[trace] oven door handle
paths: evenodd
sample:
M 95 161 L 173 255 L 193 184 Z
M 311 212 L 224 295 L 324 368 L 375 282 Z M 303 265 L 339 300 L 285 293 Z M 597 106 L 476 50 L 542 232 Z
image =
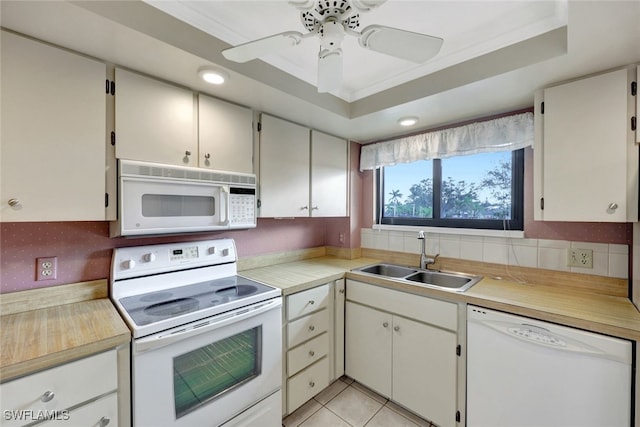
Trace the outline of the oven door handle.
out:
M 172 331 L 167 331 L 154 335 L 134 340 L 132 345 L 134 354 L 139 354 L 151 350 L 166 346 L 176 342 L 182 340 L 218 329 L 227 325 L 254 317 L 281 306 L 283 300 L 279 297 L 262 303 L 238 309 L 228 313 L 224 313 L 213 317 L 194 322 L 182 328 L 176 328 Z

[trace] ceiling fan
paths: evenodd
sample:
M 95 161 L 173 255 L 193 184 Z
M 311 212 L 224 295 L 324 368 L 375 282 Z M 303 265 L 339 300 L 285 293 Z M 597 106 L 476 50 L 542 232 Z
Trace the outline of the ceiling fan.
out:
M 342 80 L 342 41 L 345 35 L 357 36 L 361 47 L 417 63 L 422 63 L 436 55 L 442 46 L 443 39 L 428 35 L 380 25 L 370 25 L 359 31 L 359 12 L 366 12 L 382 4 L 387 0 L 291 0 L 288 2 L 300 10 L 301 20 L 308 32 L 304 34 L 297 31 L 288 31 L 245 43 L 222 51 L 223 56 L 229 60 L 241 63 L 300 44 L 304 40 L 317 36 L 320 40 L 320 49 L 318 57 L 318 92 L 329 92 L 338 88 Z

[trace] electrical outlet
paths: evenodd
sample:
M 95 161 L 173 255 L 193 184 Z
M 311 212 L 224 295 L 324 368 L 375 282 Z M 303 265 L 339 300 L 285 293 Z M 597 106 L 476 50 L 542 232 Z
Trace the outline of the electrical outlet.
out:
M 568 266 L 573 267 L 589 268 L 593 268 L 593 249 L 588 249 L 568 248 Z
M 36 259 L 36 281 L 47 280 L 52 280 L 57 278 L 57 257 L 44 257 Z

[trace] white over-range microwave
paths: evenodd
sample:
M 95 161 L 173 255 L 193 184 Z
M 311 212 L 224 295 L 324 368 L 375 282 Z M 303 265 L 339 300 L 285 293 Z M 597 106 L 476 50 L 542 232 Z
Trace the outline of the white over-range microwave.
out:
M 118 160 L 118 219 L 110 224 L 110 237 L 173 234 L 252 228 L 256 226 L 256 179 L 255 175 L 125 160 Z

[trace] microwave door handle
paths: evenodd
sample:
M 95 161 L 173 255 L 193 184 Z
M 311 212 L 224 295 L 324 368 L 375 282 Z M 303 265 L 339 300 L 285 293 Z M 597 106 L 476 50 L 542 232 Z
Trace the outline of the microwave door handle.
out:
M 220 210 L 222 215 L 223 212 L 225 216 L 226 217 L 222 218 L 221 217 L 220 225 L 227 226 L 229 225 L 230 208 L 229 203 L 229 193 L 226 188 L 225 186 L 221 187 L 221 198 L 223 199 L 224 203 L 223 207 Z

